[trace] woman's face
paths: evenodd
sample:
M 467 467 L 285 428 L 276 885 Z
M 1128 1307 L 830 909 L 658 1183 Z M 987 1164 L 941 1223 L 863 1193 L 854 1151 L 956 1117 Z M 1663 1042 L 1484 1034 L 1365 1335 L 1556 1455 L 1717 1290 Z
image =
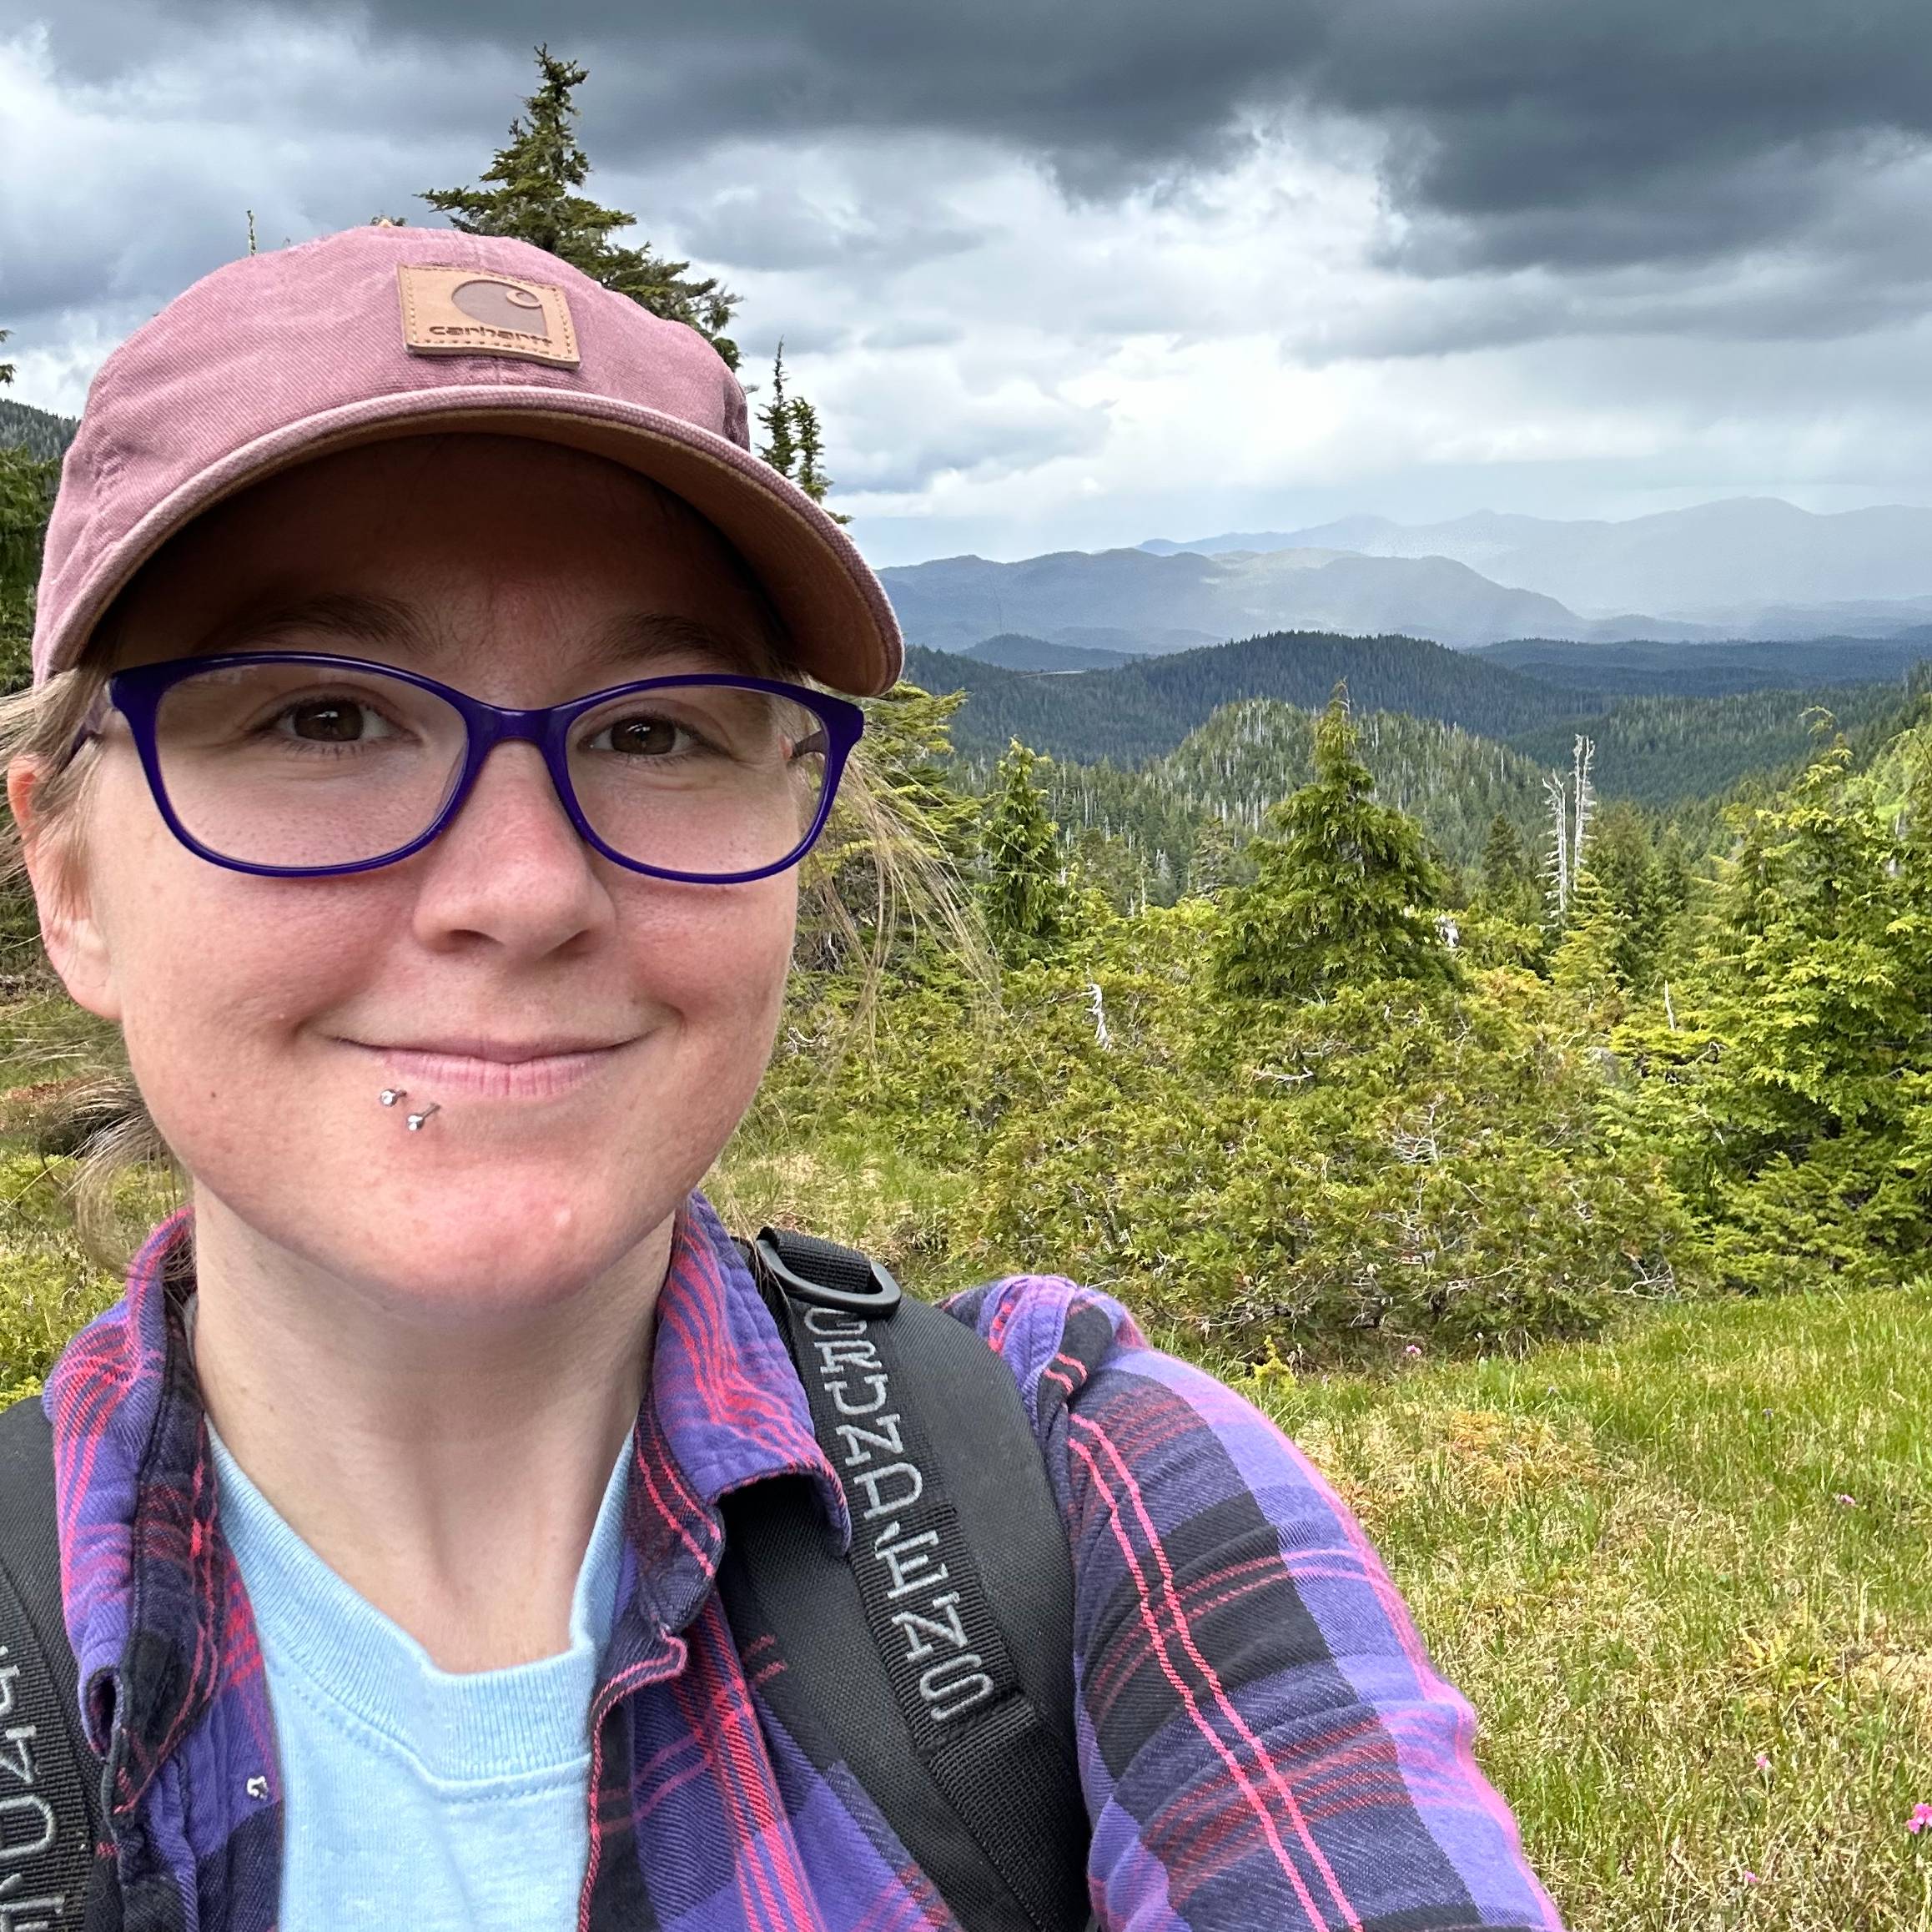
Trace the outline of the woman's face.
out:
M 223 869 L 188 852 L 163 826 L 119 719 L 110 726 L 70 851 L 46 841 L 35 868 L 57 965 L 81 1002 L 121 1024 L 137 1080 L 164 1135 L 195 1181 L 258 1234 L 312 1265 L 426 1316 L 508 1315 L 566 1296 L 614 1266 L 661 1225 L 710 1165 L 752 1096 L 773 1039 L 794 930 L 796 874 L 728 887 L 677 884 L 627 872 L 587 849 L 568 823 L 535 747 L 499 746 L 456 819 L 429 848 L 359 876 L 277 880 Z M 543 707 L 634 677 L 765 668 L 768 632 L 759 601 L 727 546 L 682 505 L 601 459 L 508 438 L 455 436 L 386 444 L 321 460 L 259 486 L 191 526 L 143 574 L 113 626 L 117 666 L 232 649 L 314 650 L 394 662 L 504 706 Z M 440 1109 L 412 1133 L 405 1115 L 431 1099 Z M 405 1104 L 380 1105 L 385 1088 L 407 1089 Z

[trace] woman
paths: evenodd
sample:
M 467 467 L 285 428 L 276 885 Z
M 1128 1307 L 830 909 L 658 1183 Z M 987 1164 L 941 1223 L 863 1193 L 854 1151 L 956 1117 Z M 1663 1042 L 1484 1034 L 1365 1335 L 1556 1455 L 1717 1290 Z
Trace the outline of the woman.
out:
M 95 381 L 48 538 L 31 695 L 13 720 L 8 784 L 52 961 L 78 1002 L 119 1025 L 143 1098 L 189 1182 L 191 1209 L 154 1233 L 119 1305 L 73 1342 L 49 1381 L 66 1622 L 112 1808 L 105 1847 L 126 1924 L 164 1927 L 941 1927 L 954 1919 L 858 1780 L 792 1733 L 772 1694 L 782 1657 L 742 1655 L 717 1591 L 726 1497 L 803 1476 L 838 1538 L 852 1518 L 770 1312 L 697 1188 L 752 1099 L 776 1034 L 794 927 L 797 863 L 820 827 L 858 719 L 843 699 L 890 686 L 900 645 L 883 591 L 831 520 L 747 452 L 743 395 L 707 345 L 522 244 L 375 228 L 231 264 L 190 289 L 115 354 Z M 1027 1276 L 956 1303 L 1017 1378 L 1074 1555 L 1079 1782 L 1091 1821 L 1090 1910 L 1104 1927 L 1550 1926 L 1557 1922 L 1471 1752 L 1467 1706 L 1432 1674 L 1406 1613 L 1353 1520 L 1269 1424 L 1210 1378 L 1148 1349 L 1117 1305 L 1053 1277 Z

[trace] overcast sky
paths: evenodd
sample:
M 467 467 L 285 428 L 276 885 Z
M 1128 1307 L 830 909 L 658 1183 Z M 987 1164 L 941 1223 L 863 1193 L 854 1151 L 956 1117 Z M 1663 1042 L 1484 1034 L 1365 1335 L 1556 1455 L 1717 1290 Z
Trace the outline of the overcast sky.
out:
M 1419 521 L 1487 507 L 1562 516 L 1628 516 L 1730 494 L 1776 494 L 1819 511 L 1932 498 L 1932 7 L 1917 0 L 379 0 L 359 8 L 200 0 L 0 0 L 0 311 L 21 400 L 72 413 L 106 350 L 183 285 L 245 248 L 247 208 L 266 246 L 389 214 L 430 219 L 415 192 L 474 179 L 529 87 L 533 38 L 589 64 L 581 128 L 599 199 L 638 213 L 646 238 L 727 279 L 751 377 L 782 334 L 789 368 L 825 415 L 838 502 L 878 563 L 974 551 L 998 556 L 1311 523 L 1360 510 Z

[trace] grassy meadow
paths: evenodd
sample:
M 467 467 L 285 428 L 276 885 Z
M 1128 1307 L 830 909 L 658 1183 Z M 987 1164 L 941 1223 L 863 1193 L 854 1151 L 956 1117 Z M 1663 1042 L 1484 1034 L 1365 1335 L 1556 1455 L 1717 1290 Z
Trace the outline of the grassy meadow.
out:
M 1306 1447 L 1361 1513 L 1406 1592 L 1442 1669 L 1469 1693 L 1482 1716 L 1482 1758 L 1517 1809 L 1532 1857 L 1577 1932 L 1932 1932 L 1932 1834 L 1907 1832 L 1913 1805 L 1932 1798 L 1932 1470 L 1919 1419 L 1932 1407 L 1932 1287 L 1660 1306 L 1626 1314 L 1605 1337 L 1504 1360 L 1410 1359 L 1393 1374 L 1254 1372 L 1242 1386 Z M 58 1004 L 30 999 L 0 1010 L 0 1390 L 32 1388 L 67 1334 L 113 1291 L 83 1259 L 68 1196 L 73 1164 L 38 1146 L 26 1125 L 43 1082 L 92 1057 Z M 865 1243 L 927 1291 L 955 1285 L 942 1230 L 968 1176 L 936 1172 L 854 1142 L 803 1150 L 745 1145 L 729 1154 L 713 1191 L 737 1225 L 775 1215 Z
M 1407 1597 L 1441 1667 L 1478 1708 L 1482 1761 L 1516 1809 L 1532 1859 L 1577 1932 L 1850 1932 L 1932 1926 L 1932 1834 L 1906 1830 L 1914 1804 L 1932 1797 L 1932 1576 L 1925 1559 L 1932 1480 L 1922 1420 L 1932 1399 L 1932 1289 L 1686 1306 L 1629 1320 L 1607 1340 L 1546 1348 L 1522 1361 L 1416 1365 L 1390 1378 L 1265 1378 L 1249 1389 L 1311 1455 L 1361 1513 Z

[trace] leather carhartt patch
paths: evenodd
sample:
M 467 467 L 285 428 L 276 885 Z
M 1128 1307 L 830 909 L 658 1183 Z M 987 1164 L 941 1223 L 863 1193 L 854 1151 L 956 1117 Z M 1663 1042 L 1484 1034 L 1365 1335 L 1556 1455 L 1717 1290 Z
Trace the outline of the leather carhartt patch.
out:
M 407 264 L 397 267 L 404 339 L 410 353 L 426 355 L 490 355 L 575 368 L 581 361 L 568 303 L 561 289 L 553 284 L 465 269 Z

